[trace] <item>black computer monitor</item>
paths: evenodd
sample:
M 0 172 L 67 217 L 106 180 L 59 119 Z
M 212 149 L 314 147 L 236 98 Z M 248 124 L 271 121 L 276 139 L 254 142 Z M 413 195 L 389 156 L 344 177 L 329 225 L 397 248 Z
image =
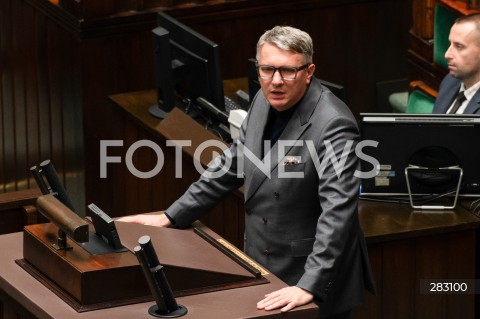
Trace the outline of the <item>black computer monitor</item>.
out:
M 225 106 L 224 101 L 223 84 L 221 74 L 218 45 L 165 13 L 160 11 L 157 19 L 158 27 L 153 30 L 154 55 L 158 105 L 151 106 L 150 113 L 156 117 L 163 118 L 175 106 L 188 108 L 200 96 L 223 111 Z
M 480 117 L 472 115 L 418 114 L 375 114 L 361 114 L 360 128 L 362 141 L 374 141 L 379 143 L 376 147 L 368 146 L 362 148 L 361 171 L 366 172 L 372 171 L 375 158 L 380 169 L 374 178 L 363 178 L 361 184 L 361 192 L 363 196 L 391 197 L 409 195 L 405 167 L 415 168 L 409 173 L 410 191 L 417 195 L 438 195 L 442 192 L 453 192 L 458 184 L 459 172 L 455 169 L 451 170 L 446 168 L 460 167 L 463 171 L 459 192 L 459 196 L 480 196 L 480 167 L 478 160 L 480 156 L 480 148 L 477 147 L 480 134 Z

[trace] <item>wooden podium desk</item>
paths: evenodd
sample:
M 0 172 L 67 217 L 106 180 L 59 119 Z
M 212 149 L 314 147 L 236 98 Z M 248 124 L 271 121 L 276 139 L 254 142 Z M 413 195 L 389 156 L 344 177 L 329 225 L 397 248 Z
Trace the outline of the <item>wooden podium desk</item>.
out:
M 352 318 L 388 319 L 418 318 L 433 319 L 480 318 L 480 300 L 478 294 L 435 294 L 425 293 L 422 289 L 431 288 L 421 286 L 426 280 L 439 281 L 458 280 L 469 280 L 471 285 L 475 279 L 480 279 L 480 257 L 479 240 L 480 218 L 460 205 L 453 211 L 414 211 L 408 204 L 384 203 L 360 200 L 359 205 L 359 219 L 367 241 L 369 256 L 377 287 L 377 296 L 367 295 L 365 303 L 355 310 Z
M 148 314 L 148 308 L 153 305 L 154 301 L 82 312 L 77 312 L 53 292 L 18 265 L 14 260 L 23 258 L 22 251 L 23 233 L 14 233 L 0 236 L 0 250 L 2 254 L 0 261 L 0 319 L 56 318 L 61 319 L 103 319 L 107 318 L 124 319 L 139 319 L 156 318 Z M 252 318 L 274 318 L 313 319 L 318 316 L 318 307 L 312 303 L 295 309 L 284 315 L 278 310 L 268 312 L 256 309 L 256 304 L 267 293 L 283 288 L 287 285 L 273 275 L 268 273 L 263 276 L 270 282 L 256 285 L 177 297 L 177 303 L 184 306 L 188 309 L 188 313 L 181 318 L 215 319 Z M 119 233 L 122 239 L 122 228 L 124 237 L 133 237 L 124 230 L 130 228 L 129 232 L 134 233 L 138 232 L 138 227 L 143 227 L 141 231 L 146 228 L 146 235 L 150 234 L 153 243 L 154 232 L 160 230 L 154 227 L 122 223 Z M 216 240 L 222 238 L 201 224 L 197 223 L 193 226 L 199 227 Z M 159 249 L 157 245 L 156 250 L 158 255 Z

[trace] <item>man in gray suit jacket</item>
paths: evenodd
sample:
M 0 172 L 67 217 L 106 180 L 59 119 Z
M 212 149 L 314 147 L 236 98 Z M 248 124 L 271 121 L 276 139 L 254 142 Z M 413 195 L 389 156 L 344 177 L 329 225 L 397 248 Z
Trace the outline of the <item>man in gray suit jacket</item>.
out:
M 244 185 L 246 214 L 245 223 L 245 252 L 251 257 L 287 283 L 289 287 L 270 293 L 257 303 L 257 309 L 286 311 L 315 300 L 320 306 L 320 318 L 348 318 L 351 309 L 362 302 L 365 289 L 375 292 L 364 236 L 359 224 L 357 206 L 360 180 L 353 175 L 358 168 L 358 160 L 354 153 L 359 136 L 356 120 L 346 105 L 336 97 L 313 76 L 315 66 L 312 62 L 313 42 L 307 33 L 291 27 L 275 27 L 262 35 L 257 45 L 257 67 L 261 89 L 254 99 L 247 117 L 242 125 L 239 138 L 215 162 L 198 181 L 191 185 L 185 194 L 160 215 L 140 215 L 122 218 L 121 220 L 152 225 L 186 227 L 206 213 L 226 194 Z
M 449 37 L 450 45 L 445 54 L 449 69 L 449 73 L 442 81 L 436 101 L 434 106 L 433 113 L 464 114 L 480 114 L 480 14 L 471 14 L 473 15 L 463 16 L 457 19 L 451 29 Z M 465 97 L 462 102 L 458 103 L 458 107 L 456 107 L 457 95 L 462 92 Z

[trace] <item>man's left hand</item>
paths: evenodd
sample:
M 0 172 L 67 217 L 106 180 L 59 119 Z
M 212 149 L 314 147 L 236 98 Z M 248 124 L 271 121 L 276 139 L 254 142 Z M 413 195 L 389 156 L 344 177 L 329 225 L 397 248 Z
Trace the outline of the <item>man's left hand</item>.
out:
M 285 312 L 290 310 L 296 307 L 307 304 L 313 300 L 313 294 L 301 288 L 294 286 L 290 286 L 271 293 L 265 295 L 265 298 L 257 303 L 257 309 L 271 310 L 280 308 L 281 306 L 280 312 Z

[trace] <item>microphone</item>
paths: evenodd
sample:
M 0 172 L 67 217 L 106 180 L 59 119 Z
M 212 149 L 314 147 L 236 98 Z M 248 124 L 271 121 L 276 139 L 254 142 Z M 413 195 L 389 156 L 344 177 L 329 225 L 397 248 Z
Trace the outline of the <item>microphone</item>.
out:
M 156 302 L 156 305 L 151 306 L 148 311 L 150 315 L 162 318 L 173 318 L 182 316 L 187 313 L 187 308 L 181 305 L 178 305 L 176 301 L 168 281 L 164 273 L 164 268 L 160 263 L 150 238 L 147 234 L 143 236 L 138 239 L 139 246 L 134 247 L 134 251 L 145 275 L 147 282 Z

